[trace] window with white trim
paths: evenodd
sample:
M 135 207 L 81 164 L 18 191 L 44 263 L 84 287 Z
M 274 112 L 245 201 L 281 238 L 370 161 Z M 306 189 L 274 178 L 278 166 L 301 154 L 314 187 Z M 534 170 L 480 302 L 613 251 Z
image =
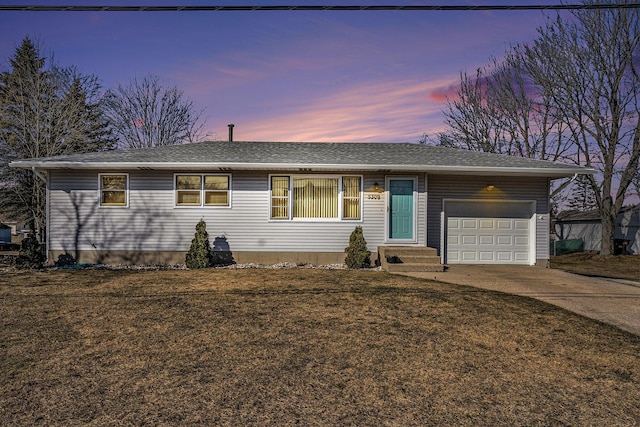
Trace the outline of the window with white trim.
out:
M 99 176 L 99 189 L 100 207 L 128 207 L 128 187 L 129 175 L 125 173 L 115 173 L 111 174 L 107 173 L 101 173 Z
M 270 177 L 271 205 L 270 218 L 274 220 L 304 220 L 311 219 L 334 220 L 357 220 L 361 219 L 362 185 L 362 176 L 276 176 Z
M 276 219 L 289 219 L 289 187 L 290 178 L 287 176 L 275 176 L 271 178 L 271 218 Z
M 174 178 L 175 198 L 175 205 L 182 207 L 198 207 L 202 206 L 211 207 L 226 207 L 230 206 L 230 175 L 226 174 L 175 174 Z
M 354 219 L 352 220 L 360 219 L 361 203 L 361 185 L 362 179 L 358 176 L 346 176 L 342 178 L 343 180 L 343 219 Z

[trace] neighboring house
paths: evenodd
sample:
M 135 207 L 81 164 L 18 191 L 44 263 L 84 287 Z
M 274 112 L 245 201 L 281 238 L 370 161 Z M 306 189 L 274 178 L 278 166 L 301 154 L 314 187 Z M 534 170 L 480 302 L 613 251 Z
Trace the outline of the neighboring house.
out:
M 597 210 L 585 212 L 575 212 L 561 213 L 554 221 L 554 226 L 556 235 L 559 240 L 579 239 L 583 241 L 583 249 L 586 251 L 600 251 L 601 247 L 602 231 L 601 219 Z M 615 223 L 614 237 L 617 249 L 621 250 L 626 247 L 626 254 L 640 255 L 640 205 L 622 207 L 622 209 L 618 214 Z
M 7 243 L 11 243 L 11 235 L 12 235 L 11 231 L 12 231 L 10 226 L 6 225 L 7 224 L 0 223 L 0 244 Z
M 126 151 L 111 151 L 15 161 L 10 166 L 32 169 L 47 182 L 48 198 L 47 248 L 50 263 L 66 251 L 78 257 L 78 262 L 119 263 L 182 263 L 194 235 L 196 222 L 204 218 L 215 250 L 230 250 L 237 262 L 273 263 L 283 261 L 323 264 L 342 262 L 350 234 L 356 226 L 362 226 L 369 249 L 376 255 L 379 247 L 400 245 L 421 248 L 435 248 L 442 263 L 481 263 L 546 264 L 549 257 L 549 181 L 591 171 L 575 166 L 479 152 L 404 143 L 204 142 Z
M 24 221 L 18 221 L 9 219 L 3 216 L 0 216 L 0 229 L 4 229 L 8 228 L 9 239 L 3 241 L 16 242 L 21 241 L 24 236 L 27 232 L 28 227 Z M 0 232 L 1 235 L 0 240 L 1 241 L 6 238 L 7 231 L 3 232 L 5 233 Z

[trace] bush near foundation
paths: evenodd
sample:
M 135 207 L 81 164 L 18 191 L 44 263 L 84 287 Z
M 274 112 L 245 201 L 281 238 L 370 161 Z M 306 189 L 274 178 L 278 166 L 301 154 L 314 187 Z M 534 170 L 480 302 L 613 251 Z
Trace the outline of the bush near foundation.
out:
M 362 227 L 360 226 L 356 226 L 355 230 L 350 234 L 349 245 L 345 250 L 346 254 L 345 263 L 347 267 L 355 269 L 363 268 L 367 268 L 371 266 L 370 257 L 371 253 L 367 248 L 367 244 L 363 234 Z
M 196 230 L 195 235 L 185 259 L 186 266 L 190 269 L 195 269 L 211 267 L 213 263 L 210 241 L 204 220 L 200 220 L 196 226 Z
M 46 259 L 41 246 L 32 232 L 30 232 L 22 241 L 18 256 L 16 260 L 16 265 L 18 268 L 31 269 L 38 269 L 42 268 Z

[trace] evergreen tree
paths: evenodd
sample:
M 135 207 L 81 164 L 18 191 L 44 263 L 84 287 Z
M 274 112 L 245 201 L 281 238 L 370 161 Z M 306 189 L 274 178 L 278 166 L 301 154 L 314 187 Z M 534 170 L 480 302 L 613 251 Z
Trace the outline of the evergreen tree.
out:
M 362 226 L 356 226 L 355 230 L 350 234 L 349 245 L 345 250 L 346 254 L 345 263 L 349 268 L 365 268 L 370 267 L 370 257 L 371 253 L 367 248 L 367 244 L 363 234 Z
M 20 268 L 31 269 L 38 269 L 43 267 L 45 260 L 45 256 L 41 246 L 38 242 L 33 232 L 30 232 L 26 238 L 25 237 L 21 243 L 21 248 L 18 256 L 16 260 L 16 266 Z
M 213 264 L 213 260 L 209 238 L 204 220 L 200 220 L 196 226 L 196 231 L 185 261 L 187 268 L 195 269 L 211 267 Z
M 596 196 L 592 186 L 586 176 L 582 175 L 577 177 L 572 186 L 571 196 L 567 202 L 567 209 L 572 210 L 583 212 L 594 210 L 598 208 Z
M 100 107 L 100 87 L 95 77 L 83 75 L 73 68 L 61 68 L 47 62 L 31 39 L 25 38 L 10 59 L 10 69 L 0 72 L 0 209 L 6 214 L 29 223 L 38 241 L 44 241 L 46 220 L 45 199 L 45 182 L 31 171 L 20 169 L 9 168 L 9 163 L 14 160 L 95 151 L 110 147 L 114 144 Z

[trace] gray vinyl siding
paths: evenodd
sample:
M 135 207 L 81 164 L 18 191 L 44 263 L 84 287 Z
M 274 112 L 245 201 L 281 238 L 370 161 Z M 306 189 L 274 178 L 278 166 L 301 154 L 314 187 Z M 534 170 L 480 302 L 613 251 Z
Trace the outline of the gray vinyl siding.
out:
M 443 199 L 510 200 L 534 200 L 536 204 L 536 259 L 549 259 L 549 226 L 548 183 L 547 178 L 525 178 L 509 177 L 428 175 L 428 201 L 427 206 L 428 212 L 427 231 L 428 237 L 427 246 L 441 250 L 441 216 L 443 205 Z M 494 185 L 495 189 L 490 192 L 484 190 L 488 184 Z
M 429 175 L 425 181 L 425 174 L 368 173 L 363 175 L 363 203 L 362 220 L 356 221 L 307 222 L 270 220 L 269 172 L 231 172 L 231 206 L 198 208 L 175 207 L 173 181 L 175 171 L 129 171 L 129 208 L 99 208 L 98 173 L 117 173 L 117 170 L 83 171 L 67 171 L 51 170 L 49 186 L 50 213 L 49 226 L 49 250 L 64 250 L 188 251 L 197 223 L 201 218 L 206 221 L 211 243 L 215 244 L 217 238 L 224 238 L 231 251 L 282 252 L 342 252 L 348 244 L 349 235 L 357 225 L 361 225 L 370 250 L 377 251 L 378 246 L 386 245 L 385 233 L 386 208 L 385 193 L 380 193 L 380 200 L 367 198 L 375 183 L 384 188 L 386 175 L 418 177 L 417 224 L 417 245 L 440 249 L 440 222 L 443 199 L 476 199 L 488 196 L 481 191 L 489 183 L 496 186 L 496 191 L 491 192 L 490 198 L 509 200 L 536 200 L 536 258 L 548 259 L 548 217 L 547 178 L 488 177 Z
M 80 250 L 184 251 L 188 250 L 195 231 L 195 225 L 201 219 L 205 219 L 212 246 L 218 237 L 225 238 L 231 251 L 324 252 L 342 252 L 348 244 L 350 234 L 357 225 L 361 225 L 370 250 L 376 250 L 384 241 L 385 202 L 383 193 L 380 200 L 367 199 L 367 191 L 375 184 L 384 185 L 384 174 L 363 175 L 364 190 L 362 220 L 355 221 L 309 222 L 270 220 L 269 173 L 231 172 L 231 207 L 175 207 L 173 181 L 175 171 L 129 171 L 129 207 L 99 207 L 98 173 L 118 173 L 114 170 L 88 171 L 53 171 L 50 176 L 50 211 L 49 250 Z M 425 224 L 423 211 L 419 224 Z M 424 228 L 419 232 L 424 235 Z

